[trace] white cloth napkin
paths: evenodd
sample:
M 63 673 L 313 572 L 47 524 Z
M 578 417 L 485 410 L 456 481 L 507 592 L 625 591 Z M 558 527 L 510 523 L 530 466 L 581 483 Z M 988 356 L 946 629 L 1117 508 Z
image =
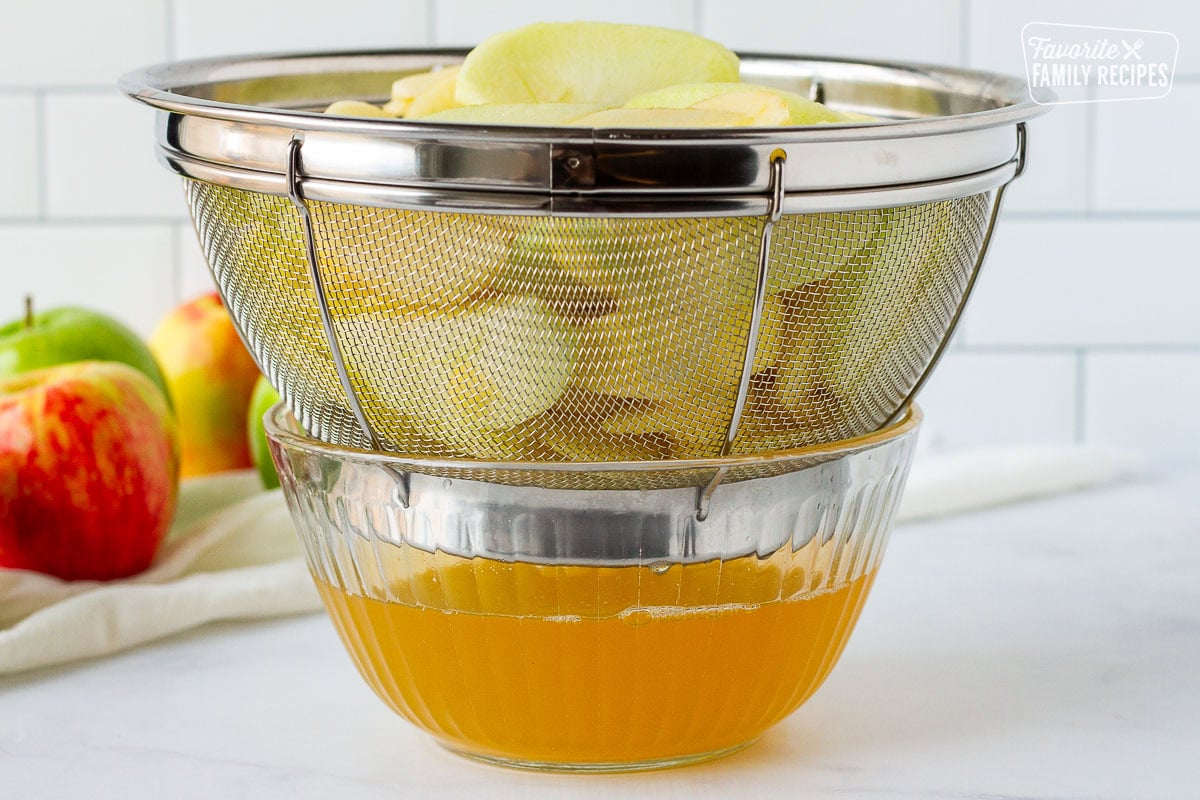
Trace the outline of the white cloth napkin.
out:
M 214 620 L 262 618 L 315 611 L 321 606 L 300 552 L 299 545 L 280 490 L 263 492 L 253 472 L 237 472 L 189 480 L 181 488 L 177 517 L 156 561 L 147 572 L 125 580 L 104 583 L 89 581 L 68 582 L 29 571 L 0 569 L 0 675 L 116 652 Z
M 953 514 L 1097 486 L 1140 473 L 1143 469 L 1142 458 L 1131 451 L 1095 446 L 1067 445 L 1021 445 L 988 447 L 945 453 L 917 452 L 897 516 L 898 523 Z
M 116 652 L 214 620 L 263 618 L 316 611 L 321 605 L 304 563 L 281 492 L 262 492 L 253 472 L 227 474 L 187 481 L 182 488 L 178 513 L 169 538 L 152 568 L 138 576 L 114 583 L 68 582 L 31 572 L 0 569 L 0 675 Z M 981 449 L 949 454 L 919 453 L 898 515 L 901 522 L 949 514 L 1106 483 L 1136 471 L 1138 463 L 1128 452 L 1076 446 L 1046 447 L 1029 446 Z

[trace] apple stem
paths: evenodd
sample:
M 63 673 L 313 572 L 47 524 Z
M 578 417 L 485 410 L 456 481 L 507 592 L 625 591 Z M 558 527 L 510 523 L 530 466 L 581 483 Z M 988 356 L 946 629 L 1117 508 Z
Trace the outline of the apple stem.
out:
M 27 294 L 24 298 L 24 326 L 26 329 L 30 329 L 34 327 L 33 295 Z

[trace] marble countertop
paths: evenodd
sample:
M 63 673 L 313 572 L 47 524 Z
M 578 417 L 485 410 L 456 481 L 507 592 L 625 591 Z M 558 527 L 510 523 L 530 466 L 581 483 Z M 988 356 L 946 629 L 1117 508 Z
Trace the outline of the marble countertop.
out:
M 447 754 L 385 708 L 357 676 L 323 615 L 262 623 L 216 625 L 108 659 L 0 679 L 0 796 L 6 800 L 173 798 L 353 800 L 359 798 L 599 798 L 800 797 L 982 799 L 1200 798 L 1200 473 L 1185 473 L 905 527 L 897 531 L 862 619 L 838 667 L 817 696 L 747 751 L 703 766 L 637 775 L 587 777 L 529 774 L 479 765 Z

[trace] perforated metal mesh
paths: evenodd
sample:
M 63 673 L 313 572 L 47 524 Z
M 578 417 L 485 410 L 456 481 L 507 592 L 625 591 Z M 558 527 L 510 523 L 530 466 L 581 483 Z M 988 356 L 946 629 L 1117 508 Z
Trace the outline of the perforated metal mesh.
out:
M 369 422 L 383 449 L 416 455 L 522 460 L 622 460 L 719 456 L 737 395 L 753 304 L 763 218 L 551 218 L 398 210 L 311 202 L 321 274 L 347 371 Z M 783 216 L 773 231 L 766 302 L 746 407 L 732 453 L 750 453 L 841 440 L 875 430 L 903 404 L 946 334 L 974 269 L 992 207 L 990 192 L 938 203 L 852 212 Z M 358 447 L 369 444 L 350 412 L 325 339 L 308 270 L 299 215 L 287 199 L 188 180 L 188 200 L 210 267 L 248 343 L 306 430 L 327 442 Z

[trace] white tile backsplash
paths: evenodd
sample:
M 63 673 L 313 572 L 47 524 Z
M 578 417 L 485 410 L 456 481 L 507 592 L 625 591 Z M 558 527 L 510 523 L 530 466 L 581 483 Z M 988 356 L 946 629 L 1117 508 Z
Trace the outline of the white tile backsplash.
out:
M 177 237 L 180 295 L 182 299 L 190 299 L 214 291 L 216 287 L 194 228 L 190 222 L 177 227 Z
M 113 86 L 121 73 L 151 63 L 167 58 L 166 11 L 164 0 L 121 0 L 117 2 L 96 2 L 92 0 L 5 0 L 0 10 L 0 87 Z
M 1089 160 L 1088 121 L 1089 107 L 1082 105 L 1052 107 L 1045 115 L 1029 122 L 1026 172 L 1006 190 L 1004 202 L 1006 211 L 1027 212 L 1045 211 L 1066 212 L 1083 212 L 1088 206 L 1088 164 Z
M 822 2 L 811 0 L 612 0 L 602 4 L 572 0 L 346 0 L 333 4 L 319 0 L 116 0 L 111 2 L 7 0 L 0 25 L 0 150 L 7 158 L 0 194 L 0 301 L 16 306 L 21 292 L 34 290 L 42 307 L 67 302 L 90 304 L 122 317 L 144 334 L 173 304 L 214 287 L 187 217 L 178 180 L 155 162 L 152 113 L 117 95 L 114 81 L 124 71 L 162 60 L 250 52 L 375 48 L 474 43 L 496 31 L 539 20 L 601 19 L 694 29 L 738 49 L 941 62 L 1024 74 L 1018 31 L 1028 21 L 1045 21 L 1169 30 L 1180 37 L 1179 73 L 1186 76 L 1165 101 L 1054 108 L 1030 127 L 1029 171 L 1009 190 L 995 245 L 960 334 L 921 398 L 928 413 L 927 437 L 946 448 L 1013 441 L 1065 441 L 1079 434 L 1200 460 L 1200 436 L 1182 404 L 1200 393 L 1200 274 L 1195 255 L 1200 234 L 1200 176 L 1191 140 L 1200 94 L 1200 4 L 1161 0 L 1097 0 L 921 0 Z
M 37 100 L 33 95 L 21 96 L 0 96 L 0 153 L 5 153 L 5 173 L 0 183 L 0 218 L 27 218 L 37 216 L 39 209 L 39 140 L 37 116 Z
M 440 45 L 474 45 L 491 34 L 531 23 L 586 20 L 642 24 L 693 30 L 695 23 L 695 3 L 691 0 L 657 0 L 653 3 L 642 0 L 607 0 L 602 3 L 562 2 L 558 0 L 509 0 L 503 3 L 492 0 L 443 0 L 435 3 L 434 42 Z
M 1086 360 L 1086 400 L 1085 433 L 1088 440 L 1142 449 L 1153 459 L 1151 466 L 1161 467 L 1163 462 L 1196 464 L 1200 444 L 1200 416 L 1196 412 L 1196 398 L 1200 396 L 1200 353 L 1142 352 L 1138 353 L 1102 353 L 1089 355 Z
M 954 448 L 1020 442 L 1070 442 L 1075 440 L 1077 424 L 1077 356 L 1072 353 L 985 353 L 959 351 L 948 353 L 920 394 L 919 401 L 927 416 L 922 438 L 935 448 Z
M 149 335 L 161 316 L 175 304 L 176 293 L 170 225 L 40 225 L 0 225 L 0 251 L 3 255 L 3 301 L 15 306 L 0 312 L 0 319 L 18 316 L 20 297 L 32 293 L 39 308 L 66 304 L 87 306 L 112 314 L 124 320 L 142 335 Z M 20 265 L 18 269 L 10 269 L 10 265 Z
M 979 68 L 1001 70 L 1024 75 L 1024 65 L 1020 37 L 1021 28 L 1028 22 L 1045 22 L 1164 31 L 1176 34 L 1180 41 L 1177 69 L 1178 74 L 1200 75 L 1200 4 L 1183 0 L 1140 0 L 1134 4 L 1126 0 L 1004 0 L 967 0 L 968 6 L 970 64 Z
M 284 4 L 274 0 L 176 0 L 174 7 L 174 57 L 188 58 L 230 54 L 404 47 L 425 44 L 428 40 L 428 4 L 423 0 L 292 0 Z
M 776 0 L 705 0 L 702 4 L 702 33 L 739 50 L 848 56 L 875 59 L 898 59 L 924 62 L 955 63 L 960 57 L 960 3 L 956 0 L 894 0 L 888 3 L 869 0 L 843 0 L 839 2 L 780 2 Z
M 965 319 L 964 343 L 970 345 L 1010 345 L 1086 347 L 1100 345 L 1200 345 L 1200 319 L 1196 298 L 1200 296 L 1200 269 L 1196 268 L 1196 243 L 1200 234 L 1200 219 L 1184 221 L 1066 220 L 1000 220 L 991 252 L 981 274 Z
M 46 177 L 47 211 L 51 218 L 182 218 L 186 212 L 180 180 L 160 165 L 155 159 L 153 111 L 114 92 L 108 93 L 56 93 L 46 97 Z
M 1101 103 L 1096 105 L 1095 207 L 1101 210 L 1134 211 L 1161 210 L 1200 212 L 1200 156 L 1196 151 L 1196 143 L 1200 136 L 1200 84 L 1176 84 L 1168 96 L 1158 101 Z

